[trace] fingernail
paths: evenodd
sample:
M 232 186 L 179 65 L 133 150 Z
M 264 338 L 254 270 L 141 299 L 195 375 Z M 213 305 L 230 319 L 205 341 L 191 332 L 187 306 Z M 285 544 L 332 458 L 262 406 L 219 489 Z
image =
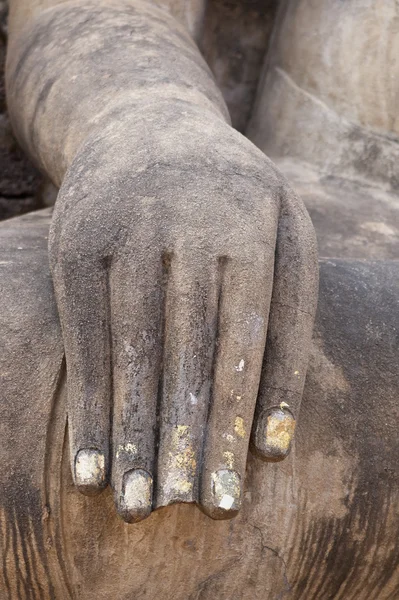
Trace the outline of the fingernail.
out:
M 132 523 L 140 521 L 147 517 L 151 513 L 152 505 L 152 498 L 153 480 L 149 473 L 141 469 L 135 469 L 124 474 L 123 479 L 121 503 L 121 514 L 125 521 Z
M 296 422 L 293 416 L 289 411 L 282 408 L 275 408 L 268 412 L 260 418 L 256 434 L 256 446 L 263 456 L 271 460 L 282 460 L 289 454 L 295 430 Z
M 88 494 L 97 492 L 106 484 L 105 471 L 105 459 L 103 453 L 92 449 L 85 449 L 78 452 L 75 459 L 75 484 L 81 492 Z
M 197 453 L 193 439 L 191 427 L 186 425 L 177 425 L 165 438 L 163 444 L 167 450 L 162 453 L 164 457 L 158 464 L 158 487 L 156 495 L 156 504 L 157 508 L 175 503 L 187 503 L 196 502 L 198 493 L 197 484 Z
M 230 515 L 230 514 L 239 510 L 241 505 L 241 479 L 239 475 L 236 471 L 226 469 L 222 469 L 212 474 L 212 492 L 214 505 L 218 510 L 220 517 Z

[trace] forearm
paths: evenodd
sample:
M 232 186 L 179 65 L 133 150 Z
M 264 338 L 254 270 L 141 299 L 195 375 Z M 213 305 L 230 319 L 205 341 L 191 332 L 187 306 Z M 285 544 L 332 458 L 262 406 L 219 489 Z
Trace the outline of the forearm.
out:
M 151 110 L 160 115 L 172 105 L 186 106 L 197 111 L 212 111 L 217 118 L 229 120 L 223 100 L 201 55 L 186 31 L 167 13 L 145 2 L 116 0 L 104 0 L 100 2 L 54 2 L 53 8 L 45 9 L 45 1 L 29 8 L 25 28 L 20 28 L 23 2 L 13 2 L 7 72 L 8 100 L 12 122 L 20 143 L 39 166 L 59 186 L 78 149 L 93 131 L 101 131 L 112 122 L 116 123 L 128 116 L 130 135 L 144 135 L 140 123 Z
M 152 0 L 152 4 L 165 8 L 172 15 L 187 28 L 191 35 L 196 39 L 199 35 L 202 29 L 202 23 L 207 2 L 204 0 Z M 9 28 L 14 32 L 22 28 L 35 16 L 49 8 L 68 2 L 70 0 L 10 0 Z

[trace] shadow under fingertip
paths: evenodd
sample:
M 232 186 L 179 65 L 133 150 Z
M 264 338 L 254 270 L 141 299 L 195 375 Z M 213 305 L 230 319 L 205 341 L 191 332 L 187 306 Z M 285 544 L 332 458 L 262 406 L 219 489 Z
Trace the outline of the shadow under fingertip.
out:
M 207 516 L 215 521 L 230 520 L 237 516 L 239 509 L 232 510 L 222 509 L 220 507 L 210 504 L 200 504 L 199 507 L 202 512 Z

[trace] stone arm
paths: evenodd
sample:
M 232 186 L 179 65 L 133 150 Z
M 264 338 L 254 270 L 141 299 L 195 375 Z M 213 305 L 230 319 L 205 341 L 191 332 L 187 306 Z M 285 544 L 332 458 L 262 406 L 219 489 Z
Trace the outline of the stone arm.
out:
M 167 11 L 138 0 L 114 0 L 29 3 L 16 0 L 11 2 L 9 53 L 7 63 L 7 89 L 10 114 L 18 140 L 35 162 L 59 188 L 50 235 L 50 261 L 66 356 L 70 455 L 74 482 L 83 493 L 95 493 L 111 482 L 118 512 L 127 522 L 142 519 L 154 508 L 176 502 L 196 502 L 214 519 L 234 516 L 241 506 L 247 453 L 251 432 L 254 449 L 268 460 L 279 460 L 288 454 L 304 385 L 317 296 L 317 254 L 314 232 L 305 208 L 273 164 L 252 143 L 231 128 L 226 107 L 207 66 L 187 31 Z

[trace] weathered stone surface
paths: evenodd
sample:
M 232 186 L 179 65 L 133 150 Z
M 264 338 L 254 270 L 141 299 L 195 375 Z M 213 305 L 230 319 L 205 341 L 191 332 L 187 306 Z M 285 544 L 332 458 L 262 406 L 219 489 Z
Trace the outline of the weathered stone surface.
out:
M 260 70 L 264 57 L 273 23 L 277 2 L 270 0 L 266 3 L 218 0 L 207 3 L 207 11 L 203 1 L 183 2 L 179 1 L 159 0 L 158 4 L 165 7 L 185 25 L 199 43 L 204 55 L 214 74 L 229 109 L 234 127 L 243 132 L 251 112 Z M 55 200 L 53 190 L 48 196 L 47 186 L 18 147 L 12 134 L 5 108 L 4 72 L 3 67 L 5 57 L 7 1 L 0 4 L 0 16 L 3 34 L 0 42 L 0 123 L 0 220 L 44 206 L 53 205 Z
M 151 506 L 135 513 L 141 502 L 127 506 L 127 481 L 144 472 L 157 507 L 177 502 L 197 501 L 212 518 L 230 518 L 240 508 L 247 453 L 260 378 L 264 383 L 255 418 L 262 419 L 284 399 L 291 418 L 297 418 L 304 384 L 317 295 L 317 254 L 314 231 L 304 206 L 269 159 L 230 125 L 228 111 L 206 63 L 185 29 L 168 13 L 140 0 L 103 0 L 99 2 L 63 2 L 37 13 L 21 35 L 18 25 L 35 7 L 16 1 L 11 15 L 8 69 L 8 97 L 10 113 L 18 139 L 38 165 L 60 189 L 53 218 L 50 253 L 57 303 L 63 330 L 68 376 L 71 469 L 80 490 L 91 494 L 111 480 L 117 509 L 130 522 L 150 512 Z M 268 451 L 261 428 L 251 441 L 265 457 Z M 159 446 L 154 445 L 154 423 L 160 423 Z
M 399 595 L 398 504 L 398 274 L 398 258 L 396 101 L 389 70 L 378 68 L 394 46 L 396 4 L 341 2 L 281 2 L 278 22 L 249 134 L 260 147 L 273 155 L 284 173 L 295 183 L 317 225 L 321 255 L 332 257 L 321 261 L 320 303 L 296 440 L 292 439 L 306 368 L 284 369 L 306 355 L 312 283 L 300 242 L 307 234 L 290 221 L 291 192 L 273 166 L 226 126 L 227 113 L 206 67 L 184 32 L 158 13 L 157 31 L 148 29 L 135 50 L 135 83 L 146 87 L 150 70 L 145 70 L 147 43 L 158 44 L 157 35 L 166 21 L 174 33 L 164 36 L 162 80 L 191 88 L 183 100 L 200 108 L 183 123 L 182 112 L 153 109 L 159 88 L 153 86 L 150 104 L 129 88 L 140 126 L 117 110 L 107 124 L 109 105 L 99 102 L 104 89 L 106 101 L 124 91 L 133 63 L 116 43 L 107 47 L 111 21 L 96 11 L 93 38 L 82 6 L 65 20 L 37 30 L 25 48 L 28 67 L 17 84 L 28 92 L 24 118 L 14 119 L 22 142 L 59 184 L 99 105 L 101 126 L 74 164 L 60 199 L 59 233 L 73 241 L 64 245 L 69 278 L 56 290 L 73 298 L 69 308 L 80 340 L 93 325 L 92 347 L 67 359 L 69 389 L 72 370 L 81 357 L 96 387 L 104 384 L 102 361 L 90 361 L 90 350 L 101 345 L 101 317 L 94 311 L 101 294 L 93 285 L 93 270 L 78 271 L 89 251 L 114 268 L 108 283 L 119 310 L 112 313 L 116 344 L 126 352 L 115 352 L 111 489 L 96 497 L 83 497 L 72 484 L 69 453 L 77 487 L 89 492 L 105 486 L 105 454 L 91 447 L 70 448 L 90 418 L 89 438 L 96 435 L 96 412 L 75 423 L 67 395 L 64 351 L 47 262 L 49 211 L 11 221 L 0 227 L 0 398 L 0 430 L 3 443 L 0 449 L 0 587 L 11 600 L 97 598 L 189 600 L 282 599 L 392 600 Z M 272 311 L 253 439 L 256 451 L 276 460 L 293 451 L 284 462 L 265 463 L 252 455 L 244 466 L 252 414 L 250 402 L 239 416 L 231 410 L 231 399 L 242 401 L 248 382 L 239 391 L 223 386 L 219 413 L 213 407 L 207 426 L 207 443 L 224 457 L 215 468 L 205 446 L 205 471 L 200 474 L 203 419 L 196 410 L 208 393 L 206 386 L 187 396 L 187 382 L 202 383 L 201 369 L 209 358 L 207 352 L 180 360 L 180 347 L 211 348 L 214 323 L 209 307 L 216 304 L 212 286 L 197 285 L 195 299 L 177 260 L 184 244 L 164 257 L 162 277 L 168 274 L 169 297 L 186 299 L 167 312 L 170 352 L 163 361 L 169 379 L 160 412 L 147 415 L 141 402 L 122 404 L 132 388 L 130 376 L 145 373 L 140 382 L 145 400 L 157 398 L 151 366 L 158 361 L 159 329 L 146 327 L 141 338 L 126 319 L 133 314 L 141 327 L 159 308 L 157 276 L 148 260 L 159 239 L 169 233 L 168 212 L 159 200 L 166 197 L 173 214 L 176 232 L 194 251 L 193 272 L 197 283 L 203 248 L 210 247 L 202 232 L 213 226 L 212 242 L 229 238 L 239 221 L 247 235 L 236 245 L 252 266 L 258 258 L 251 223 L 269 232 L 261 209 L 246 220 L 264 182 L 282 187 L 279 232 Z M 203 32 L 204 2 L 170 2 L 166 5 L 199 42 L 205 33 L 203 50 L 225 92 L 236 126 L 245 128 L 274 4 L 209 3 Z M 79 48 L 79 118 L 74 122 L 71 100 L 75 72 L 54 60 L 70 48 Z M 366 67 L 373 80 L 351 78 L 361 72 L 371 30 L 384 33 L 383 52 L 370 55 Z M 252 285 L 260 270 L 245 279 L 245 302 L 228 325 L 238 322 L 260 290 Z M 230 523 L 211 521 L 192 504 L 162 507 L 174 501 L 195 501 L 214 517 L 239 515 Z M 125 243 L 113 262 L 103 243 L 122 239 Z M 240 443 L 239 470 L 230 468 L 236 458 L 221 439 Z M 206 325 L 205 335 L 193 336 L 191 326 L 199 312 Z M 100 204 L 111 197 L 121 211 L 101 213 Z M 234 388 L 247 361 L 240 357 L 234 361 Z M 157 232 L 141 247 L 133 244 L 144 231 Z M 193 449 L 187 417 L 196 417 Z M 212 201 L 205 217 L 200 199 L 204 193 Z M 293 290 L 286 275 L 294 269 L 298 283 Z M 242 57 L 232 60 L 235 34 Z M 85 316 L 81 302 L 88 291 L 90 310 Z M 43 0 L 31 0 L 27 11 L 39 9 Z M 129 522 L 146 517 L 143 523 L 127 526 L 117 515 Z M 137 133 L 144 125 L 149 147 Z M 127 18 L 118 34 L 133 26 Z M 140 355 L 131 341 L 143 341 Z M 233 343 L 247 340 L 240 330 Z M 160 454 L 152 469 L 154 446 Z M 225 37 L 217 42 L 223 20 Z M 127 435 L 139 435 L 137 447 Z M 224 204 L 227 189 L 234 200 Z M 305 34 L 312 22 L 312 41 Z M 114 63 L 128 68 L 111 71 Z M 134 194 L 128 195 L 134 174 Z M 186 219 L 178 219 L 184 204 Z
M 397 114 L 398 40 L 397 29 L 399 6 L 395 0 L 369 0 L 361 4 L 356 0 L 350 0 L 344 3 L 339 0 L 322 0 L 316 3 L 311 0 L 282 0 L 272 40 L 258 90 L 257 100 L 246 134 L 264 151 L 273 158 L 284 156 L 293 157 L 311 164 L 325 174 L 379 186 L 397 193 L 399 188 L 399 122 Z
M 369 185 L 365 182 L 353 181 L 347 178 L 324 173 L 314 166 L 290 157 L 276 158 L 276 163 L 305 203 L 315 227 L 318 241 L 319 255 L 323 257 L 340 257 L 356 259 L 389 259 L 394 260 L 399 258 L 399 199 L 396 193 L 375 185 Z
M 214 522 L 192 505 L 178 505 L 156 510 L 148 520 L 128 526 L 117 516 L 109 489 L 95 499 L 80 495 L 73 486 L 69 466 L 66 428 L 66 394 L 62 344 L 47 261 L 48 212 L 42 212 L 0 225 L 0 323 L 1 421 L 0 484 L 1 560 L 0 583 L 6 600 L 37 598 L 63 600 L 75 599 L 172 600 L 230 600 L 233 596 L 245 600 L 328 598 L 351 600 L 392 599 L 399 593 L 399 566 L 397 505 L 399 500 L 398 424 L 398 262 L 389 261 L 322 260 L 319 309 L 298 432 L 292 454 L 285 461 L 273 464 L 249 457 L 242 511 L 232 522 Z

